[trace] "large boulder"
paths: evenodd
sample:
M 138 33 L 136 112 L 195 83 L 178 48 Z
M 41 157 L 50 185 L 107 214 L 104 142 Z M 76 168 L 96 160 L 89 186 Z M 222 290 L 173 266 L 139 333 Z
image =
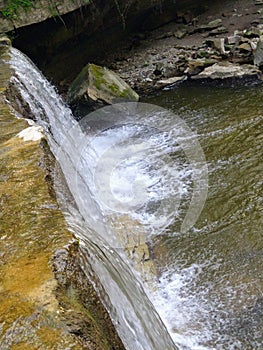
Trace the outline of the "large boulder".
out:
M 261 75 L 261 74 L 260 70 L 256 67 L 248 64 L 240 65 L 228 62 L 219 62 L 221 63 L 216 63 L 213 65 L 204 69 L 202 72 L 197 75 L 190 77 L 193 79 L 210 79 L 214 80 L 218 79 L 219 80 L 231 78 L 251 78 L 260 79 Z
M 68 93 L 68 103 L 74 106 L 79 103 L 84 103 L 90 105 L 94 104 L 94 102 L 102 102 L 106 104 L 111 104 L 122 101 L 138 101 L 139 97 L 137 93 L 122 79 L 114 72 L 105 67 L 103 67 L 93 64 L 89 64 L 84 67 L 80 73 L 70 86 Z

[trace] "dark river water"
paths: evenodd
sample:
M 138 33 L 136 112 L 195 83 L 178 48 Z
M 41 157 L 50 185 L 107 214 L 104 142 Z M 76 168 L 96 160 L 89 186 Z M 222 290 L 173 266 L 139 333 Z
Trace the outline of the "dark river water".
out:
M 156 297 L 159 310 L 180 349 L 263 349 L 263 175 L 263 90 L 261 85 L 231 87 L 185 84 L 171 91 L 162 92 L 158 97 L 147 98 L 147 102 L 156 104 L 170 109 L 187 123 L 192 130 L 197 132 L 200 143 L 203 149 L 208 167 L 209 185 L 207 199 L 203 210 L 193 229 L 185 234 L 178 234 L 176 228 L 171 226 L 166 234 L 156 239 L 155 251 L 161 262 L 163 272 L 160 281 L 162 292 Z

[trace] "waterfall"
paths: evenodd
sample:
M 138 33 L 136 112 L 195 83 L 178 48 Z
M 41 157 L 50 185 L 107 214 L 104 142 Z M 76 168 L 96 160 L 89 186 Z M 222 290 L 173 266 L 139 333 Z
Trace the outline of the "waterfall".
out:
M 57 184 L 60 201 L 69 224 L 75 235 L 80 239 L 81 245 L 83 268 L 86 274 L 92 281 L 110 315 L 120 337 L 126 349 L 131 350 L 168 350 L 176 348 L 166 328 L 148 297 L 140 280 L 139 274 L 134 270 L 119 246 L 111 229 L 107 224 L 104 213 L 94 191 L 90 186 L 89 180 L 94 174 L 93 170 L 85 167 L 85 163 L 79 165 L 79 153 L 80 147 L 85 141 L 86 133 L 73 117 L 71 111 L 64 103 L 53 87 L 38 70 L 30 60 L 17 50 L 12 47 L 10 62 L 13 72 L 11 83 L 26 104 L 39 125 L 44 128 L 51 149 L 57 160 L 57 175 L 61 170 L 73 200 L 65 192 L 62 182 Z

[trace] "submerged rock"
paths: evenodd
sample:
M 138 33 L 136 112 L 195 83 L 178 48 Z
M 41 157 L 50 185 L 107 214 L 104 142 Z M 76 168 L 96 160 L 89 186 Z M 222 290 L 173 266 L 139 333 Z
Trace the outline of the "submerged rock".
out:
M 94 64 L 89 64 L 84 67 L 80 73 L 70 86 L 68 93 L 68 102 L 73 105 L 79 102 L 85 102 L 89 104 L 102 101 L 103 103 L 110 104 L 124 100 L 129 101 L 138 101 L 139 97 L 137 93 L 122 79 L 114 72 L 110 70 L 105 67 L 98 66 Z
M 204 69 L 201 73 L 197 75 L 192 77 L 192 79 L 207 79 L 207 78 L 215 80 L 215 79 L 219 79 L 219 80 L 223 79 L 234 78 L 250 78 L 252 77 L 256 79 L 260 79 L 261 74 L 260 70 L 256 67 L 252 65 L 247 64 L 243 65 L 240 65 L 228 62 L 221 62 L 213 65 Z
M 182 76 L 177 76 L 166 79 L 164 79 L 157 81 L 157 85 L 161 86 L 159 87 L 172 86 L 187 79 L 188 78 L 184 75 Z

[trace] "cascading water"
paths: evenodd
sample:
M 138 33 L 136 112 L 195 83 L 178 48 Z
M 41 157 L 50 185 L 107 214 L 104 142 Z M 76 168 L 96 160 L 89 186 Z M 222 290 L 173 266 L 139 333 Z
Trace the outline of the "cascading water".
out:
M 222 350 L 227 349 L 262 350 L 263 346 L 263 301 L 262 251 L 263 247 L 262 222 L 262 93 L 259 87 L 232 89 L 197 87 L 185 85 L 172 92 L 165 92 L 160 97 L 150 98 L 146 101 L 174 109 L 176 115 L 161 108 L 142 104 L 118 104 L 95 112 L 77 123 L 54 90 L 34 65 L 17 50 L 12 49 L 11 64 L 15 71 L 12 81 L 40 125 L 44 126 L 51 148 L 57 159 L 74 200 L 65 196 L 62 184 L 58 184 L 57 190 L 72 230 L 81 238 L 83 269 L 92 281 L 96 275 L 101 284 L 95 284 L 127 349 L 162 350 L 176 349 L 185 350 Z M 207 160 L 210 186 L 207 197 L 207 170 L 202 150 L 195 136 L 182 120 L 199 133 Z M 150 244 L 149 251 L 155 258 L 150 281 L 142 282 L 150 272 L 147 263 L 151 260 L 146 251 Z M 139 266 L 144 268 L 144 272 L 134 270 Z M 128 249 L 130 260 L 124 254 Z M 206 198 L 206 205 L 201 213 Z M 167 326 L 168 333 L 162 322 Z
M 23 100 L 27 102 L 29 108 L 39 124 L 45 129 L 51 149 L 58 161 L 79 210 L 69 204 L 61 203 L 65 208 L 69 223 L 75 234 L 80 237 L 84 254 L 82 258 L 85 272 L 91 276 L 91 270 L 98 281 L 101 285 L 96 285 L 107 308 L 126 349 L 142 350 L 165 349 L 176 349 L 175 345 L 145 292 L 139 280 L 131 270 L 127 260 L 114 249 L 115 245 L 111 233 L 105 224 L 105 220 L 94 195 L 85 180 L 90 171 L 87 167 L 83 170 L 83 174 L 79 173 L 80 167 L 76 163 L 79 159 L 78 155 L 79 149 L 85 139 L 85 135 L 73 117 L 70 110 L 66 107 L 53 88 L 31 62 L 22 53 L 12 48 L 10 64 L 14 71 L 11 83 L 15 86 Z M 79 180 L 76 185 L 76 176 Z

